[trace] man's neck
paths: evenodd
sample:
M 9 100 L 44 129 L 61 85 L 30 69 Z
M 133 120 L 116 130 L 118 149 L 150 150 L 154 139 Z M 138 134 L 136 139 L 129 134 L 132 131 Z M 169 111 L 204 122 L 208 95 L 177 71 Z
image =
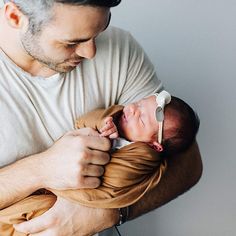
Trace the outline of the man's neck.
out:
M 33 76 L 39 76 L 47 78 L 57 73 L 56 71 L 50 69 L 33 58 L 29 55 L 25 53 L 23 49 L 12 40 L 6 40 L 6 37 L 1 37 L 0 35 L 0 47 L 3 52 L 8 56 L 11 61 L 23 70 L 32 75 Z
M 56 71 L 50 69 L 31 57 L 20 50 L 14 49 L 12 47 L 8 47 L 8 45 L 1 44 L 1 42 L 0 41 L 0 46 L 2 50 L 10 59 L 15 64 L 23 70 L 32 75 L 33 76 L 39 76 L 47 78 L 57 73 Z
M 25 63 L 21 63 L 21 61 L 14 61 L 14 63 L 22 69 L 27 72 L 33 76 L 37 76 L 44 77 L 46 78 L 58 73 L 58 72 L 55 71 L 50 69 L 36 60 L 31 58 L 27 59 L 23 62 Z

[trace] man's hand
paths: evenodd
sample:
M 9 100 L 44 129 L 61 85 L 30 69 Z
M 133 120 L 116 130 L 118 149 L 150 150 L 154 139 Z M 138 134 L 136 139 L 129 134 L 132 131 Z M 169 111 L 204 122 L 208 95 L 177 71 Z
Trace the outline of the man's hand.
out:
M 75 203 L 73 203 L 61 198 L 58 198 L 54 206 L 48 211 L 42 215 L 29 221 L 19 224 L 14 226 L 17 231 L 22 232 L 31 236 L 89 236 L 101 231 L 112 226 L 118 222 L 119 217 L 118 210 L 114 209 L 97 209 L 85 207 Z
M 100 185 L 100 181 L 99 177 L 103 174 L 104 170 L 103 165 L 109 162 L 109 156 L 107 152 L 110 148 L 110 143 L 109 139 L 99 136 L 99 133 L 90 128 L 81 129 L 69 132 L 62 137 L 50 148 L 44 152 L 32 155 L 26 158 L 24 158 L 10 165 L 0 169 L 0 209 L 8 206 L 22 199 L 41 188 L 48 188 L 62 190 L 66 189 L 89 188 L 95 188 Z
M 104 169 L 103 165 L 107 164 L 109 160 L 109 155 L 107 152 L 110 147 L 110 141 L 107 139 L 99 136 L 97 132 L 89 128 L 82 129 L 69 132 L 62 137 L 50 148 L 39 156 L 37 162 L 42 184 L 42 188 L 49 188 L 58 190 L 84 188 L 95 188 L 100 185 L 100 181 L 99 177 L 104 173 Z
M 109 137 L 110 139 L 114 139 L 118 138 L 119 134 L 116 126 L 113 121 L 113 118 L 111 117 L 107 117 L 104 119 L 104 123 L 105 123 L 103 127 L 99 130 L 100 132 L 100 136 L 105 137 Z

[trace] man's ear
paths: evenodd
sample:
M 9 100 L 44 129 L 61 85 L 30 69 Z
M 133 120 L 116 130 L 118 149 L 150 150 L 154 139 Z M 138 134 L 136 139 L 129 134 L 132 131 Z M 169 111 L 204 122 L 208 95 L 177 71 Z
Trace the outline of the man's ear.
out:
M 163 150 L 163 146 L 159 143 L 156 141 L 152 141 L 154 142 L 150 142 L 149 145 L 158 152 L 162 152 Z
M 26 18 L 19 9 L 13 2 L 7 2 L 4 7 L 5 12 L 5 16 L 9 25 L 14 28 L 21 28 L 23 26 L 23 22 L 27 19 Z

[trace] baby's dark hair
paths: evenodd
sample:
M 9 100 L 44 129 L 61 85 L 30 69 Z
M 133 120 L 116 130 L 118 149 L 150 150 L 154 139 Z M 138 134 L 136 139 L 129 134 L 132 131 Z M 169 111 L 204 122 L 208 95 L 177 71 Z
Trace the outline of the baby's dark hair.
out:
M 199 128 L 200 122 L 199 118 L 196 112 L 185 102 L 179 98 L 172 96 L 171 101 L 165 108 L 165 113 L 163 137 L 163 143 L 162 141 L 163 149 L 163 154 L 169 156 L 181 152 L 185 150 L 192 144 L 196 137 Z

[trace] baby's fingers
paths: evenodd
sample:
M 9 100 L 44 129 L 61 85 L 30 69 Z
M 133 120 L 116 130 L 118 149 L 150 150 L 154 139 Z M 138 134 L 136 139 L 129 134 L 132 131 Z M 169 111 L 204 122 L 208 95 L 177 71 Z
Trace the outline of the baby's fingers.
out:
M 117 131 L 115 132 L 110 135 L 109 136 L 110 139 L 115 139 L 119 137 L 119 135 Z
M 113 121 L 113 117 L 109 116 L 105 118 L 104 117 L 104 122 L 105 124 L 109 123 Z
M 114 129 L 114 126 L 116 130 L 116 128 L 113 122 L 112 121 L 110 122 L 111 121 L 107 122 L 106 123 L 99 131 L 101 133 L 105 132 L 111 129 Z
M 117 130 L 115 126 L 112 127 L 101 132 L 100 136 L 104 137 L 108 137 L 112 134 L 117 132 Z

